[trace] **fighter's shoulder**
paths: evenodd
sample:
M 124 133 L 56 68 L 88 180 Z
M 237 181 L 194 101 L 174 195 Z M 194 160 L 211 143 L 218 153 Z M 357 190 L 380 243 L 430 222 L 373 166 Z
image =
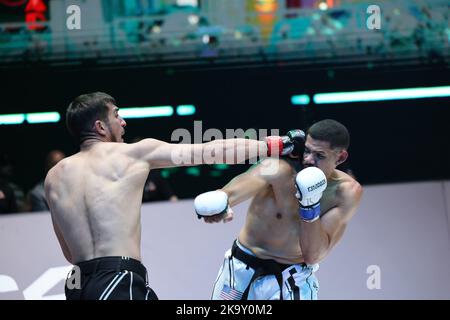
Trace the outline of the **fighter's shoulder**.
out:
M 61 176 L 62 172 L 65 168 L 71 157 L 68 157 L 61 160 L 48 171 L 46 177 L 44 181 L 44 186 L 46 189 L 53 185 L 54 182 L 59 179 L 59 176 Z
M 152 138 L 146 138 L 134 143 L 124 143 L 120 145 L 120 150 L 134 157 L 138 157 L 139 158 L 148 153 L 151 152 L 164 143 L 163 141 Z
M 341 176 L 340 178 L 341 180 L 339 184 L 339 189 L 340 193 L 343 197 L 343 200 L 346 201 L 352 202 L 357 201 L 361 198 L 363 191 L 363 189 L 360 183 L 355 179 L 349 175 L 345 173 L 341 172 Z

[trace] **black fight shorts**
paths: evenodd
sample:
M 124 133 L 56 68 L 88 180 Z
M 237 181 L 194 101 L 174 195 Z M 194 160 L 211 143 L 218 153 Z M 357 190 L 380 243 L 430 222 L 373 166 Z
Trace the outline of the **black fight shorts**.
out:
M 67 277 L 65 287 L 66 300 L 156 300 L 158 299 L 155 293 L 148 284 L 147 270 L 141 262 L 132 258 L 131 257 L 105 257 L 97 258 L 76 264 Z

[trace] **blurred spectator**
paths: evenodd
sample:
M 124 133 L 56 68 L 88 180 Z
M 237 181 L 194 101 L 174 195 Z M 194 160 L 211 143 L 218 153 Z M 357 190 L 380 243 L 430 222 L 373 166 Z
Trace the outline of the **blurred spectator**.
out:
M 147 179 L 144 186 L 143 197 L 143 202 L 161 201 L 164 200 L 177 201 L 178 199 L 174 193 L 167 180 L 162 177 L 159 170 L 151 170 Z
M 13 189 L 11 188 L 7 182 L 0 178 L 0 214 L 9 213 L 14 213 L 18 211 L 16 200 Z
M 14 170 L 14 163 L 7 154 L 1 152 L 0 157 L 0 179 L 3 190 L 3 198 L 1 193 L 0 195 L 0 199 L 4 199 L 4 210 L 14 210 L 9 212 L 13 212 L 24 211 L 25 203 L 25 196 L 23 191 L 21 187 L 20 187 L 12 181 Z M 0 209 L 1 212 L 7 212 L 9 211 L 3 211 Z
M 44 182 L 43 178 L 38 184 L 34 186 L 28 194 L 27 198 L 28 204 L 28 209 L 31 211 L 47 211 L 49 210 L 47 202 L 45 197 Z M 45 176 L 49 170 L 61 160 L 65 158 L 65 154 L 61 151 L 57 150 L 52 150 L 54 151 L 49 152 L 45 160 Z

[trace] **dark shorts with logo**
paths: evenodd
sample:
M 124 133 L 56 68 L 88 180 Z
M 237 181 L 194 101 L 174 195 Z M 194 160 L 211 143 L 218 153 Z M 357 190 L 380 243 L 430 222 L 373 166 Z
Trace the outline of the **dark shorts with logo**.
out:
M 132 258 L 131 257 L 103 257 L 81 262 L 76 264 L 67 277 L 65 287 L 65 293 L 67 300 L 156 300 L 158 299 L 154 291 L 149 287 L 148 282 L 147 271 L 141 262 Z

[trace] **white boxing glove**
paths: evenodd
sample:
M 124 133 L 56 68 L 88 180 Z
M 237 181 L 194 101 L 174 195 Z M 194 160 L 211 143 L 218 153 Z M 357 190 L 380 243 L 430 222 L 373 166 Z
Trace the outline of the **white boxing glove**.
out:
M 298 192 L 296 196 L 299 200 L 300 204 L 300 217 L 307 222 L 312 222 L 316 220 L 320 217 L 320 200 L 324 191 L 327 186 L 327 180 L 323 171 L 316 167 L 309 167 L 300 171 L 297 175 L 295 181 Z
M 199 219 L 203 217 L 210 217 L 218 215 L 225 214 L 228 210 L 228 197 L 226 193 L 217 189 L 216 191 L 212 191 L 200 194 L 196 197 L 194 202 L 195 210 Z

